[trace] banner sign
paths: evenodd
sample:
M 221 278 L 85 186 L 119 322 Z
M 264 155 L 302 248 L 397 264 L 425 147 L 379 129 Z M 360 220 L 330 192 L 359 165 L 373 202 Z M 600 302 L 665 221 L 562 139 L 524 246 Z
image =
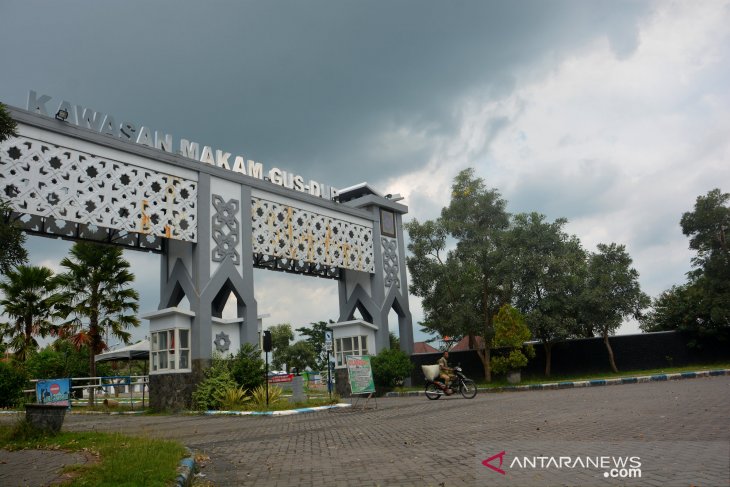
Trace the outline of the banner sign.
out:
M 294 377 L 294 374 L 279 374 L 281 375 L 276 375 L 269 377 L 268 382 L 271 383 L 279 383 L 292 382 Z
M 371 364 L 371 356 L 353 356 L 347 355 L 346 360 L 349 380 L 352 394 L 360 394 L 375 393 L 375 388 Z
M 37 402 L 40 404 L 71 406 L 70 395 L 70 380 L 68 377 L 63 379 L 57 379 L 41 380 L 36 383 L 36 392 Z

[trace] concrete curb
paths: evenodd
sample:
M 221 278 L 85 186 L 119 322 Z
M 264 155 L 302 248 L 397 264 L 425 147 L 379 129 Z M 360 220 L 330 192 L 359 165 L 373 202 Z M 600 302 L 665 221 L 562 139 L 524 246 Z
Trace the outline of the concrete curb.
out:
M 616 385 L 643 383 L 658 381 L 677 380 L 730 375 L 730 369 L 716 369 L 714 370 L 705 370 L 693 372 L 686 372 L 667 374 L 661 374 L 645 376 L 627 377 L 578 381 L 560 382 L 536 384 L 498 387 L 492 388 L 478 388 L 479 391 L 485 393 L 518 392 L 541 390 L 548 390 Z M 423 396 L 425 391 L 409 391 L 407 392 L 390 392 L 386 393 L 385 397 L 408 397 Z
M 186 449 L 189 456 L 181 460 L 177 469 L 178 474 L 175 479 L 175 487 L 189 487 L 192 483 L 196 467 L 194 456 L 190 450 Z
M 244 416 L 284 416 L 321 411 L 330 409 L 351 407 L 351 404 L 343 403 L 333 405 L 295 409 L 291 410 L 273 411 L 260 412 L 256 411 L 227 411 L 209 410 L 202 413 L 204 415 L 221 415 Z
M 71 410 L 66 412 L 66 414 L 77 415 L 136 415 L 145 414 L 145 411 L 126 411 L 114 412 L 92 411 L 75 410 L 72 408 Z M 25 414 L 25 412 L 21 410 L 0 410 L 0 414 Z

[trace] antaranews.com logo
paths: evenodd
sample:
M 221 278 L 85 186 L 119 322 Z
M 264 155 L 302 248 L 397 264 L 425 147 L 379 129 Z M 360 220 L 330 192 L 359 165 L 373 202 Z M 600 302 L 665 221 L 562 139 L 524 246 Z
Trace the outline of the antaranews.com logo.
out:
M 553 441 L 538 441 L 502 441 L 478 445 L 474 461 L 476 485 L 535 487 L 559 485 L 586 485 L 611 487 L 619 485 L 628 487 L 655 484 L 667 487 L 685 487 L 689 485 L 730 486 L 730 441 L 717 440 L 709 441 Z M 678 462 L 677 458 L 692 458 L 693 462 Z
M 548 470 L 553 469 L 588 469 L 601 471 L 604 478 L 624 479 L 629 478 L 641 478 L 641 458 L 637 456 L 548 456 L 523 456 L 513 456 L 506 467 L 512 472 L 518 469 Z M 504 450 L 482 461 L 482 465 L 486 467 L 497 474 L 507 475 L 507 471 L 502 468 L 508 453 Z

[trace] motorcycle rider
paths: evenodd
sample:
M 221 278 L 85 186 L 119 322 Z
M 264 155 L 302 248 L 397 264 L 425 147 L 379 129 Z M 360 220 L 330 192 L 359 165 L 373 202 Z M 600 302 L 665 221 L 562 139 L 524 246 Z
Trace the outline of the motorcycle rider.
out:
M 438 364 L 440 368 L 439 378 L 443 380 L 446 386 L 447 393 L 450 393 L 450 383 L 453 376 L 453 368 L 449 367 L 448 362 L 449 352 L 445 351 L 442 357 L 438 360 Z

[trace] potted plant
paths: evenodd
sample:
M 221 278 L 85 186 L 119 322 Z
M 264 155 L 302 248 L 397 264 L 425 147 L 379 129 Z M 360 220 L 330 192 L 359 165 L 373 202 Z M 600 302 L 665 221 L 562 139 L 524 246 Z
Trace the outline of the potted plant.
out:
M 521 374 L 520 369 L 525 366 L 535 355 L 534 348 L 530 345 L 524 345 L 531 337 L 531 333 L 525 322 L 524 318 L 520 312 L 509 304 L 505 304 L 500 309 L 498 313 L 494 318 L 494 329 L 493 348 L 502 349 L 503 353 L 496 353 L 491 360 L 492 371 L 496 374 L 506 374 L 509 384 L 518 384 L 521 380 Z

